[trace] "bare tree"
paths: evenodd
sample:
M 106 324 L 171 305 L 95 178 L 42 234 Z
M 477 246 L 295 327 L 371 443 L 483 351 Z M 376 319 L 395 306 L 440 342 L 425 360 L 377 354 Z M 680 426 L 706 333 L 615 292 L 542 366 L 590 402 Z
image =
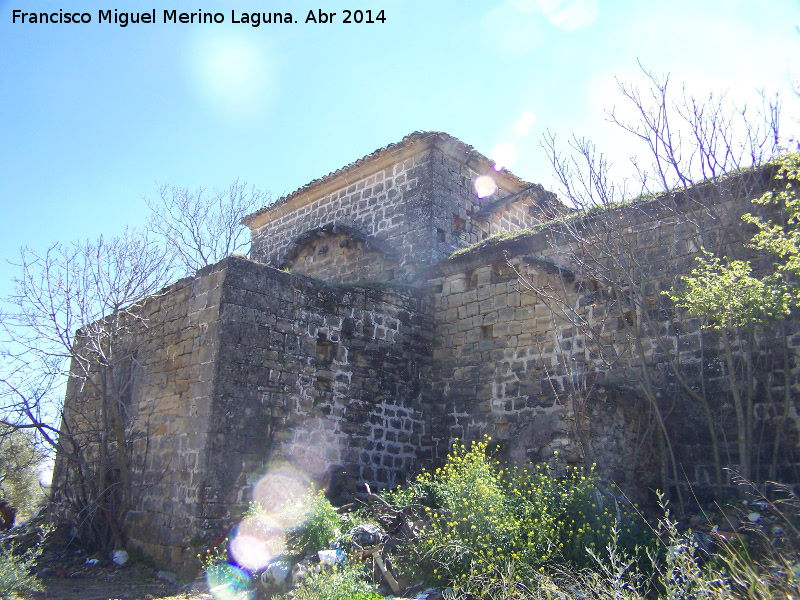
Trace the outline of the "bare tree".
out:
M 165 249 L 140 231 L 128 230 L 120 237 L 69 244 L 55 244 L 41 254 L 23 247 L 13 294 L 3 300 L 4 311 L 0 317 L 2 336 L 3 371 L 0 375 L 0 424 L 16 429 L 31 430 L 58 455 L 53 482 L 62 500 L 69 501 L 92 535 L 92 541 L 101 547 L 122 546 L 122 527 L 135 488 L 133 445 L 137 438 L 147 434 L 146 427 L 130 401 L 138 366 L 141 333 L 153 326 L 144 307 L 170 280 L 173 270 Z
M 212 264 L 247 247 L 249 243 L 249 231 L 240 223 L 243 217 L 268 203 L 270 195 L 236 179 L 227 189 L 208 191 L 201 187 L 193 192 L 186 188 L 167 185 L 159 185 L 157 200 L 144 199 L 152 212 L 149 221 L 150 228 L 164 239 L 168 248 L 174 252 L 186 274 L 192 274 L 202 267 Z
M 711 95 L 700 101 L 683 90 L 674 97 L 668 80 L 646 72 L 650 87 L 645 91 L 620 83 L 621 94 L 634 108 L 639 119 L 629 124 L 612 112 L 609 118 L 642 144 L 644 158 L 632 158 L 636 178 L 615 182 L 605 157 L 586 139 L 572 138 L 567 155 L 560 151 L 552 134 L 544 142 L 560 183 L 562 197 L 575 208 L 569 216 L 551 224 L 552 254 L 548 257 L 575 276 L 575 284 L 545 288 L 521 272 L 521 284 L 544 299 L 555 319 L 574 339 L 565 344 L 561 370 L 565 381 L 575 381 L 575 370 L 580 364 L 582 376 L 612 378 L 634 387 L 648 405 L 661 450 L 663 484 L 677 484 L 683 479 L 666 423 L 678 399 L 690 399 L 704 414 L 711 441 L 717 489 L 721 488 L 725 432 L 719 416 L 729 397 L 734 405 L 739 428 L 738 461 L 746 470 L 751 463 L 755 362 L 754 339 L 742 340 L 732 331 L 720 336 L 706 331 L 698 321 L 678 313 L 661 292 L 670 289 L 690 268 L 691 259 L 704 249 L 717 255 L 746 252 L 747 235 L 740 219 L 744 201 L 760 196 L 765 184 L 762 171 L 748 169 L 763 164 L 778 152 L 778 103 L 766 101 L 760 109 L 737 108 L 723 97 Z

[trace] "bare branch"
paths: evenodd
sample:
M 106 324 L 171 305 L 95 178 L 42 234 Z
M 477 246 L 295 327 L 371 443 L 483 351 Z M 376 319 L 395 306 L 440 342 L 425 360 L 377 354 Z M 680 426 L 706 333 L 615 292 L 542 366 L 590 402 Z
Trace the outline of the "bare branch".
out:
M 210 193 L 202 187 L 193 192 L 186 188 L 167 185 L 158 185 L 158 197 L 155 201 L 144 198 L 151 211 L 149 225 L 152 230 L 163 238 L 168 248 L 174 252 L 185 273 L 190 275 L 205 266 L 215 263 L 229 255 L 245 250 L 249 243 L 249 232 L 241 223 L 242 218 L 268 202 L 269 195 L 253 186 L 248 189 L 247 183 L 237 179 L 226 189 L 215 189 Z
M 146 304 L 155 300 L 174 274 L 169 253 L 146 234 L 129 228 L 119 237 L 67 244 L 55 244 L 42 253 L 22 248 L 13 293 L 3 300 L 4 309 L 0 319 L 0 425 L 23 431 L 34 431 L 38 440 L 58 453 L 62 499 L 72 501 L 75 511 L 103 520 L 104 525 L 93 521 L 90 528 L 99 536 L 94 542 L 102 546 L 121 544 L 121 526 L 130 504 L 132 485 L 132 445 L 139 434 L 126 404 L 134 381 L 141 337 L 134 335 L 153 327 Z M 64 406 L 65 389 L 71 402 Z

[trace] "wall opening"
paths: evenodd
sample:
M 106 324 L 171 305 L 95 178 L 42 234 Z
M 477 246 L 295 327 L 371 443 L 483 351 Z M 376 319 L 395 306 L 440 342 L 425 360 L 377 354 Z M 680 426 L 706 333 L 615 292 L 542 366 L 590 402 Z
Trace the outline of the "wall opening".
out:
M 334 343 L 321 335 L 317 340 L 316 345 L 316 353 L 315 357 L 317 361 L 325 365 L 329 365 L 332 364 L 334 356 Z

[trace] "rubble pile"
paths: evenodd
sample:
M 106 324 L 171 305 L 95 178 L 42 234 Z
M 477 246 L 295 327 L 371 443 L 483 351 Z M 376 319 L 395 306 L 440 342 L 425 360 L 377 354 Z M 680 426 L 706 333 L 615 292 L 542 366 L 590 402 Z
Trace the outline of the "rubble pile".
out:
M 328 544 L 327 548 L 313 550 L 300 555 L 281 555 L 276 557 L 262 569 L 252 574 L 252 584 L 244 579 L 234 581 L 234 577 L 211 578 L 220 580 L 219 587 L 226 587 L 227 593 L 236 592 L 244 598 L 269 597 L 290 593 L 308 577 L 321 572 L 326 568 L 354 564 L 361 565 L 372 574 L 372 581 L 378 594 L 399 598 L 407 597 L 422 600 L 441 600 L 441 594 L 438 590 L 428 589 L 422 585 L 410 586 L 412 574 L 404 572 L 402 566 L 408 563 L 408 558 L 416 553 L 415 544 L 430 517 L 424 506 L 413 504 L 400 506 L 391 504 L 376 494 L 368 493 L 364 500 L 338 508 L 337 513 L 343 516 L 358 512 L 357 523 Z M 210 593 L 215 594 L 214 584 L 209 582 Z

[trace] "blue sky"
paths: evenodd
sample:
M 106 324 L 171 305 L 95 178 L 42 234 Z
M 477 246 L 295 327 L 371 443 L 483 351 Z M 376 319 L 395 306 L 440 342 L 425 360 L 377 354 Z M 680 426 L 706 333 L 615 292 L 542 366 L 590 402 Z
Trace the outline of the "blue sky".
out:
M 785 90 L 790 77 L 800 78 L 800 0 L 737 1 L 557 0 L 450 1 L 378 0 L 363 3 L 281 0 L 273 2 L 70 0 L 0 0 L 0 259 L 13 259 L 23 243 L 41 249 L 53 242 L 118 233 L 126 224 L 141 225 L 147 213 L 141 196 L 155 194 L 155 181 L 183 186 L 224 187 L 237 177 L 270 191 L 275 198 L 418 129 L 444 130 L 490 156 L 496 144 L 514 144 L 518 160 L 510 169 L 524 179 L 553 187 L 551 171 L 539 144 L 546 128 L 563 137 L 576 133 L 594 138 L 620 165 L 632 150 L 629 139 L 605 121 L 605 111 L 620 103 L 614 78 L 635 82 L 643 78 L 636 61 L 697 91 L 727 90 L 733 98 L 753 97 L 754 89 Z M 13 9 L 35 12 L 60 10 L 91 13 L 92 24 L 12 24 Z M 292 13 L 298 24 L 250 26 L 230 24 L 233 3 L 237 13 L 268 10 Z M 161 24 L 163 10 L 223 12 L 225 25 Z M 156 10 L 159 23 L 134 25 L 97 24 L 99 9 L 133 12 Z M 343 8 L 383 10 L 386 23 L 342 24 Z M 334 24 L 302 23 L 311 9 L 338 12 Z M 800 118 L 796 97 L 785 93 L 783 114 Z M 0 264 L 0 295 L 7 294 L 10 268 Z M 797 122 L 786 118 L 787 130 L 797 129 Z M 518 124 L 526 114 L 529 130 Z

